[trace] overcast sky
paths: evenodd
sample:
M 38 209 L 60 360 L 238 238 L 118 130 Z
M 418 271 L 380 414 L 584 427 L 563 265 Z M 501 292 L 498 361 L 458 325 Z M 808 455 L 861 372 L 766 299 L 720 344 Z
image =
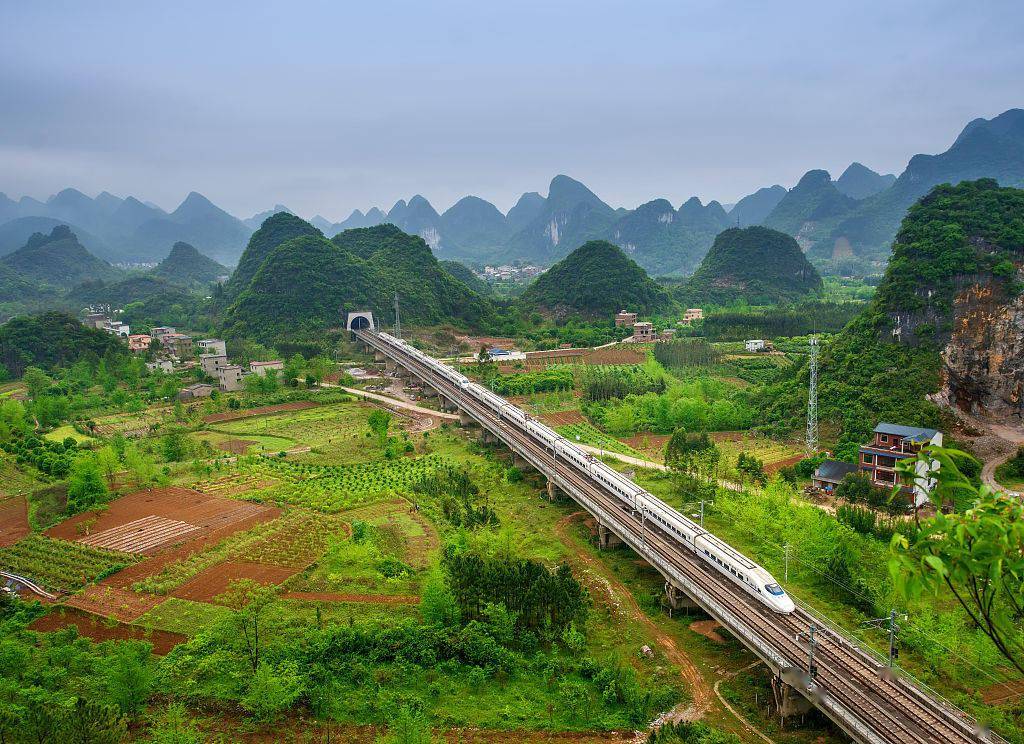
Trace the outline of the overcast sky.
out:
M 192 189 L 241 217 L 281 202 L 306 217 L 318 212 L 332 219 L 422 192 L 440 212 L 466 193 L 478 195 L 506 210 L 524 190 L 546 193 L 551 176 L 562 172 L 583 181 L 611 205 L 631 207 L 660 196 L 677 205 L 692 195 L 728 202 L 773 182 L 790 187 L 808 168 L 826 168 L 836 177 L 854 159 L 882 172 L 900 172 L 913 153 L 945 151 L 967 120 L 1024 105 L 1024 11 L 1019 2 L 891 2 L 636 1 L 398 2 L 152 2 L 0 0 L 0 192 L 43 198 L 65 186 L 137 196 L 171 209 Z

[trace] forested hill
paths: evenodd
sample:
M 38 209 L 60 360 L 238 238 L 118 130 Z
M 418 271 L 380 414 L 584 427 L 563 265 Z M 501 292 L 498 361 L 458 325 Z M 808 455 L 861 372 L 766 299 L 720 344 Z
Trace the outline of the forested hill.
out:
M 225 322 L 228 334 L 247 335 L 268 342 L 280 336 L 292 338 L 313 335 L 342 324 L 344 311 L 369 308 L 383 319 L 392 317 L 392 302 L 395 291 L 400 295 L 403 321 L 422 324 L 453 322 L 473 327 L 491 319 L 495 310 L 489 301 L 474 292 L 442 268 L 423 239 L 405 234 L 391 224 L 345 231 L 328 241 L 318 231 L 285 241 L 272 250 L 227 311 Z
M 201 253 L 191 245 L 180 241 L 174 244 L 170 253 L 154 270 L 154 274 L 170 281 L 187 285 L 192 284 L 210 284 L 220 277 L 229 275 L 228 269 L 217 262 Z
M 455 278 L 462 282 L 472 290 L 483 296 L 491 294 L 492 290 L 486 281 L 476 276 L 470 268 L 461 263 L 456 261 L 445 260 L 439 262 L 441 267 Z
M 76 235 L 66 226 L 60 225 L 53 228 L 49 235 L 38 233 L 31 236 L 25 246 L 2 258 L 2 262 L 18 276 L 27 280 L 60 287 L 70 287 L 80 282 L 92 280 L 109 280 L 122 274 L 117 269 L 88 252 L 78 241 Z
M 234 272 L 225 286 L 226 295 L 231 298 L 235 297 L 247 287 L 268 255 L 277 247 L 291 239 L 302 236 L 314 236 L 323 237 L 322 233 L 311 224 L 288 212 L 279 212 L 267 218 L 259 229 L 251 236 Z
M 28 365 L 44 368 L 67 365 L 82 357 L 101 358 L 108 355 L 120 356 L 128 353 L 122 341 L 116 337 L 103 331 L 86 327 L 74 316 L 61 312 L 50 312 L 39 315 L 15 317 L 0 327 L 0 362 L 12 376 L 21 376 Z
M 781 232 L 758 226 L 744 228 L 731 228 L 720 233 L 699 267 L 689 281 L 680 288 L 679 295 L 683 302 L 692 306 L 703 304 L 727 304 L 742 300 L 753 305 L 770 304 L 801 299 L 820 290 L 823 280 L 809 263 L 793 238 Z
M 560 318 L 574 316 L 597 318 L 610 318 L 619 310 L 624 308 L 646 315 L 672 309 L 673 302 L 667 291 L 651 279 L 640 266 L 623 253 L 621 249 L 607 241 L 590 241 L 578 248 L 542 275 L 524 292 L 519 301 L 521 308 L 537 311 Z
M 1017 277 L 1024 260 L 1024 190 L 999 187 L 993 179 L 938 186 L 909 210 L 893 245 L 893 255 L 880 286 L 869 306 L 823 351 L 819 371 L 819 417 L 841 427 L 847 455 L 856 443 L 865 440 L 877 420 L 913 425 L 939 425 L 938 408 L 925 397 L 938 392 L 951 403 L 969 407 L 983 400 L 986 410 L 994 413 L 1021 383 L 1022 360 L 1020 325 L 1024 318 Z M 784 430 L 803 426 L 808 373 L 805 366 L 780 383 L 769 388 L 764 395 L 765 424 Z M 996 370 L 988 364 L 997 358 L 1001 360 Z

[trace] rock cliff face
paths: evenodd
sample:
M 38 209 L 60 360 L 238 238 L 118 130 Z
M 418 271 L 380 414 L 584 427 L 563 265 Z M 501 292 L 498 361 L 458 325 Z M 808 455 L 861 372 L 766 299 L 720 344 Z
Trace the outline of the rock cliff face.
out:
M 941 387 L 935 401 L 992 419 L 1006 419 L 1020 416 L 1022 412 L 1022 391 L 1024 387 L 1024 296 L 1008 297 L 1002 285 L 989 282 L 977 282 L 957 294 L 955 302 L 954 325 L 948 342 L 942 352 Z

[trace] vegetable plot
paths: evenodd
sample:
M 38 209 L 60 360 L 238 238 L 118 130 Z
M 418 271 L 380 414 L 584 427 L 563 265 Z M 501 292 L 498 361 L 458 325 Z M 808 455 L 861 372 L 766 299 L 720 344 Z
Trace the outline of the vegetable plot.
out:
M 72 542 L 47 538 L 39 535 L 32 535 L 6 548 L 0 548 L 0 568 L 25 577 L 53 590 L 71 592 L 86 584 L 106 577 L 135 562 L 136 558 L 132 555 L 115 551 L 98 549 Z

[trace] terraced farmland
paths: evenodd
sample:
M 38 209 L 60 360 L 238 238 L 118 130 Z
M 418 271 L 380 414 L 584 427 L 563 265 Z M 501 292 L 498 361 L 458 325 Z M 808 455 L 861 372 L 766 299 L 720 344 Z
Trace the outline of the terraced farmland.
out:
M 337 512 L 406 491 L 419 480 L 434 469 L 448 463 L 446 458 L 436 455 L 428 455 L 417 458 L 402 458 L 377 462 L 342 466 L 322 466 L 275 459 L 248 460 L 247 466 L 255 471 L 283 480 L 284 484 L 257 496 L 261 499 L 269 499 L 281 504 L 303 506 L 325 512 Z
M 52 590 L 71 592 L 90 582 L 109 575 L 135 562 L 136 558 L 128 553 L 99 549 L 72 542 L 32 535 L 10 546 L 0 549 L 0 568 L 30 579 Z

